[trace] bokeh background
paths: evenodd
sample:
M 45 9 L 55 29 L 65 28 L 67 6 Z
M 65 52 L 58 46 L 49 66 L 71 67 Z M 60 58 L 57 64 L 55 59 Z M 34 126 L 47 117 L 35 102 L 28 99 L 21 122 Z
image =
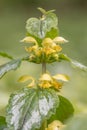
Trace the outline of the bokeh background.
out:
M 26 33 L 25 27 L 26 23 L 26 20 L 30 17 L 38 17 L 41 15 L 39 11 L 38 12 L 37 7 L 41 7 L 47 10 L 54 9 L 56 10 L 56 13 L 59 19 L 59 24 L 60 36 L 62 36 L 68 40 L 69 40 L 69 44 L 63 45 L 63 52 L 69 56 L 73 59 L 75 59 L 80 62 L 86 65 L 87 65 L 87 1 L 85 0 L 13 0 L 0 0 L 0 51 L 2 52 L 6 52 L 11 55 L 17 58 L 24 56 L 26 56 L 26 53 L 24 49 L 24 44 L 20 43 L 20 40 L 25 37 Z M 55 63 L 51 65 L 48 65 L 48 70 L 53 74 L 60 73 L 64 73 L 70 76 L 70 81 L 66 84 L 64 84 L 64 86 L 62 90 L 61 89 L 61 94 L 68 98 L 73 104 L 75 108 L 75 112 L 78 113 L 82 113 L 87 112 L 87 72 L 85 73 L 79 70 L 75 69 L 73 69 L 70 65 L 70 64 L 62 62 L 63 63 Z M 0 115 L 5 115 L 5 108 L 8 102 L 8 101 L 10 94 L 19 89 L 24 85 L 18 83 L 17 81 L 20 76 L 26 74 L 28 74 L 35 77 L 38 77 L 41 72 L 41 65 L 36 65 L 32 63 L 27 63 L 25 61 L 17 71 L 12 71 L 7 74 L 1 79 L 0 80 Z M 8 60 L 4 58 L 0 57 L 0 65 L 7 62 Z

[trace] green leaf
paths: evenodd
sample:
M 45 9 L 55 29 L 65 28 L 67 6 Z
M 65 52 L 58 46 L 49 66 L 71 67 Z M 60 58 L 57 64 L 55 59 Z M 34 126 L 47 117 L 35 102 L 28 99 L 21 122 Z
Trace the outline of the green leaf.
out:
M 4 130 L 4 128 L 6 128 L 6 124 L 7 126 L 6 121 L 5 117 L 0 116 L 0 130 Z
M 58 36 L 58 33 L 59 35 L 58 29 L 53 28 L 48 32 L 46 33 L 46 37 L 51 37 L 49 38 L 53 39 Z
M 56 10 L 51 10 L 47 11 L 44 9 L 39 7 L 38 10 L 40 10 L 41 13 L 45 15 L 49 13 L 51 13 L 55 11 Z
M 60 62 L 61 60 L 65 60 L 70 62 L 72 60 L 65 54 L 61 53 L 60 52 L 59 57 Z
M 75 118 L 70 119 L 70 120 L 67 124 L 67 126 L 62 130 L 87 130 L 87 112 L 86 114 L 82 114 L 74 117 Z
M 69 100 L 62 96 L 59 96 L 60 103 L 58 108 L 56 110 L 55 116 L 54 114 L 50 119 L 49 122 L 52 122 L 54 120 L 61 120 L 59 121 L 63 122 L 73 115 L 74 111 L 74 109 L 72 105 Z
M 40 19 L 34 18 L 30 18 L 27 20 L 26 27 L 27 30 L 30 35 L 35 35 L 33 36 L 37 37 L 41 39 L 45 37 L 48 31 L 49 33 L 52 28 L 57 29 L 58 21 L 57 17 L 54 13 L 50 12 L 43 17 L 45 18 L 38 20 Z
M 11 59 L 13 59 L 13 57 L 4 52 L 0 52 L 0 56 Z
M 51 89 L 37 89 L 29 88 L 25 88 L 16 93 L 12 95 L 11 95 L 9 103 L 7 110 L 7 121 L 8 129 L 11 130 L 34 130 L 39 129 L 41 125 L 45 119 L 49 119 L 51 115 L 55 113 L 56 106 L 57 108 L 59 103 L 57 92 L 56 94 L 56 91 L 55 91 Z
M 13 60 L 7 63 L 0 66 L 0 78 L 2 78 L 2 76 L 6 73 L 11 70 L 15 70 L 19 67 L 21 63 L 21 59 L 16 59 L 18 60 Z
M 48 12 L 44 9 L 39 7 L 38 9 L 38 11 L 39 9 L 42 14 L 46 14 Z

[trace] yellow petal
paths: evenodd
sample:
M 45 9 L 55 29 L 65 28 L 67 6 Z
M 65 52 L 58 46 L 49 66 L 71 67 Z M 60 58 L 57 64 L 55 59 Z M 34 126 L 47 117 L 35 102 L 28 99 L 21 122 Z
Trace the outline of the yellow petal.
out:
M 35 52 L 35 55 L 39 57 L 42 55 L 42 48 L 39 47 Z
M 41 50 L 47 55 L 51 55 L 49 54 L 55 53 L 55 50 L 49 47 L 46 47 Z
M 51 83 L 50 83 L 47 81 L 42 81 L 42 82 L 38 84 L 41 88 L 48 88 L 52 87 Z
M 20 41 L 23 42 L 28 43 L 32 43 L 37 44 L 37 40 L 36 42 L 35 38 L 29 36 L 27 37 L 26 37 L 22 40 Z
M 58 90 L 62 88 L 63 83 L 60 83 L 56 80 L 54 78 L 52 84 L 54 88 Z
M 36 44 L 35 46 L 29 47 L 25 47 L 25 49 L 28 53 L 29 52 L 37 50 L 38 46 Z
M 43 74 L 39 80 L 42 81 L 52 81 L 52 79 L 50 75 L 46 73 L 44 74 Z
M 25 82 L 29 80 L 33 80 L 33 77 L 26 75 L 22 76 L 18 79 L 18 82 Z
M 59 52 L 63 49 L 58 45 L 57 45 L 53 47 L 54 50 L 58 52 Z
M 69 77 L 66 75 L 61 74 L 57 74 L 57 75 L 52 76 L 53 78 L 58 80 L 67 81 L 69 80 Z
M 69 41 L 67 40 L 62 37 L 57 37 L 53 39 L 53 42 L 61 44 L 63 43 L 67 43 Z

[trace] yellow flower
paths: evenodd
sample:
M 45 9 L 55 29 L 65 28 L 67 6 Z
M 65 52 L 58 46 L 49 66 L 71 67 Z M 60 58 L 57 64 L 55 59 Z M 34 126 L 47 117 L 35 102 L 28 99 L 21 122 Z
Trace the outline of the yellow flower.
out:
M 50 82 L 45 80 L 46 81 L 41 81 L 38 85 L 42 88 L 50 88 L 52 86 Z
M 38 47 L 39 46 L 35 45 L 31 47 L 25 47 L 25 50 L 28 52 L 36 51 Z
M 47 126 L 49 127 L 44 130 L 59 130 L 65 126 L 60 122 L 61 121 L 56 120 L 54 121 Z
M 40 87 L 45 88 L 53 87 L 58 90 L 62 88 L 63 82 L 59 82 L 58 80 L 67 81 L 69 80 L 69 77 L 67 75 L 59 74 L 52 76 L 50 76 L 50 75 L 46 73 L 42 75 L 39 80 L 40 83 L 39 84 Z
M 59 89 L 61 88 L 62 84 L 58 82 L 58 81 L 48 74 L 46 73 L 44 74 L 43 74 L 39 80 L 40 82 L 39 86 L 43 88 L 46 88 L 53 87 L 58 90 Z
M 42 50 L 47 56 L 51 54 L 55 53 L 55 50 L 49 47 L 46 48 L 45 46 Z
M 30 43 L 37 44 L 37 41 L 35 40 L 36 39 L 30 36 L 25 37 L 22 41 L 21 39 L 21 42 Z
M 54 46 L 53 49 L 57 52 L 59 52 L 63 49 L 58 45 Z
M 67 40 L 62 37 L 57 37 L 53 39 L 53 42 L 57 44 L 58 42 L 58 44 L 67 43 L 69 41 Z
M 63 49 L 58 45 L 56 45 L 55 40 L 53 40 L 50 38 L 45 38 L 42 43 L 43 48 L 45 53 L 47 54 L 45 55 L 51 54 L 55 52 L 59 52 Z
M 62 88 L 63 83 L 59 83 L 57 80 L 53 79 L 52 82 L 52 86 L 56 89 L 58 90 Z
M 42 54 L 42 48 L 40 47 L 38 48 L 36 48 L 38 49 L 34 51 L 36 56 L 40 57 Z

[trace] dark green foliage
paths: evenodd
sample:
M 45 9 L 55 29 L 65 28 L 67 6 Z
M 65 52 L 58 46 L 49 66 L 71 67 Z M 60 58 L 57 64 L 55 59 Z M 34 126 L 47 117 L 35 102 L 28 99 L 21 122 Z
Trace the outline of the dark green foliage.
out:
M 59 106 L 56 110 L 56 111 L 55 115 L 52 116 L 48 122 L 51 122 L 55 120 L 61 120 L 59 121 L 63 122 L 73 115 L 74 111 L 74 109 L 72 105 L 69 100 L 64 97 L 59 95 L 59 98 L 60 102 Z
M 5 129 L 7 124 L 6 123 L 5 117 L 0 116 L 0 130 L 4 130 L 4 127 Z

